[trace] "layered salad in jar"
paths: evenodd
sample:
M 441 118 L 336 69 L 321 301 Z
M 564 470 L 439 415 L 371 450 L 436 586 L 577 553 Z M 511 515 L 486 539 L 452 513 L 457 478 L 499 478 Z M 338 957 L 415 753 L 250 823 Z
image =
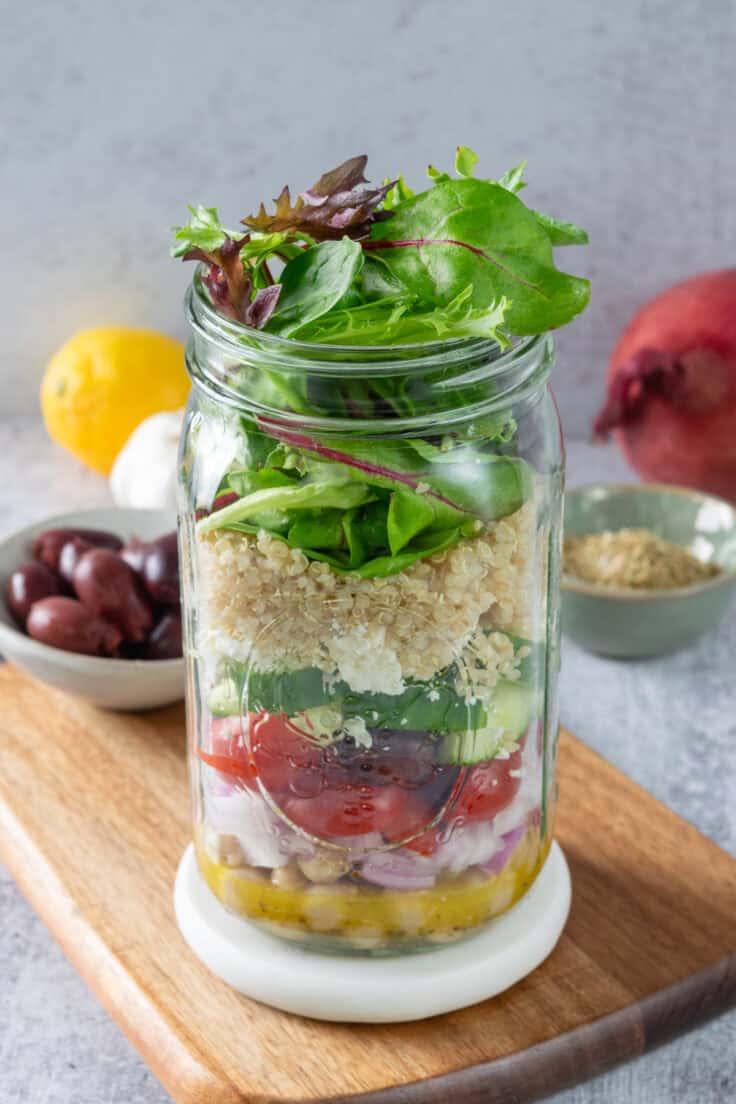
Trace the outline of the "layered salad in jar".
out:
M 549 346 L 537 335 L 566 322 L 587 302 L 588 282 L 555 268 L 552 246 L 585 241 L 582 230 L 528 208 L 519 200 L 523 165 L 494 182 L 475 178 L 475 154 L 460 146 L 453 175 L 430 168 L 430 187 L 415 195 L 399 177 L 373 189 L 365 184 L 365 158 L 355 158 L 327 174 L 294 200 L 285 188 L 271 214 L 262 206 L 240 233 L 224 230 L 214 208 L 193 208 L 190 222 L 176 231 L 176 254 L 201 262 L 191 295 L 196 339 L 189 360 L 194 379 L 207 376 L 207 347 L 218 315 L 230 344 L 240 333 L 245 355 L 213 358 L 219 378 L 243 403 L 221 402 L 210 380 L 191 405 L 183 454 L 185 611 L 197 859 L 205 882 L 226 907 L 280 935 L 323 949 L 377 953 L 428 948 L 463 937 L 511 907 L 535 880 L 550 844 L 556 721 L 553 692 L 557 629 L 552 624 L 558 553 L 561 460 L 549 459 L 534 390 L 545 392 Z M 507 402 L 489 377 L 511 357 L 532 367 Z

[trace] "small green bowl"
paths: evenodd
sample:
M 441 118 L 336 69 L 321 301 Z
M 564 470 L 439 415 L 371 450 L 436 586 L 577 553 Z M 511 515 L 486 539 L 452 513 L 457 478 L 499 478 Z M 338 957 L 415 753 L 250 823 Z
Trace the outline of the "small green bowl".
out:
M 563 631 L 580 645 L 595 653 L 622 658 L 647 657 L 681 649 L 719 622 L 736 592 L 736 508 L 721 499 L 690 489 L 657 484 L 598 484 L 567 490 L 565 497 L 565 536 L 580 535 L 624 528 L 646 528 L 663 538 L 683 546 L 702 559 L 718 563 L 724 570 L 714 578 L 685 587 L 665 590 L 617 588 L 588 583 L 562 572 Z

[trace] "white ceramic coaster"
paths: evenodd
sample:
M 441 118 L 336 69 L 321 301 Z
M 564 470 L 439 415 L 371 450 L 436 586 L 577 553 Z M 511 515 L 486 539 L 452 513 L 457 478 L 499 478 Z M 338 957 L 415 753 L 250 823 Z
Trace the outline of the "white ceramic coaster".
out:
M 330 1021 L 378 1023 L 417 1020 L 471 1005 L 500 993 L 533 971 L 554 949 L 568 917 L 571 897 L 570 874 L 562 850 L 554 842 L 547 859 L 531 890 L 513 908 L 475 936 L 437 950 L 386 957 L 356 957 L 315 953 L 270 936 L 225 910 L 205 884 L 198 871 L 192 845 L 187 848 L 180 863 L 174 888 L 174 905 L 179 928 L 192 950 L 211 971 L 243 994 L 284 1011 Z

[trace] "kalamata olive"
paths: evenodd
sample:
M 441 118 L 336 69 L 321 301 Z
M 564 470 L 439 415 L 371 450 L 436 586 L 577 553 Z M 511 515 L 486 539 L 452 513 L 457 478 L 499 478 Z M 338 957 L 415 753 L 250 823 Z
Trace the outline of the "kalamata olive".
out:
M 179 575 L 177 533 L 173 531 L 149 542 L 142 542 L 134 537 L 123 550 L 121 556 L 131 568 L 139 574 L 149 595 L 155 602 L 166 605 L 174 605 L 179 603 Z
M 86 540 L 92 547 L 103 547 L 116 551 L 122 548 L 123 543 L 121 539 L 114 534 L 106 531 L 82 528 L 70 528 L 66 529 L 50 529 L 43 532 L 36 537 L 33 543 L 33 554 L 35 558 L 53 571 L 57 570 L 60 553 L 66 543 L 75 538 Z
M 100 548 L 93 548 L 82 555 L 74 574 L 74 588 L 78 597 L 93 613 L 116 624 L 126 639 L 133 641 L 143 640 L 153 623 L 152 611 L 142 591 L 141 584 L 130 567 L 112 550 Z
M 120 556 L 133 570 L 142 577 L 145 560 L 149 545 L 134 536 L 121 551 Z
M 143 577 L 146 588 L 154 601 L 166 604 L 179 604 L 179 574 L 177 532 L 173 531 L 151 542 L 144 564 Z
M 178 611 L 171 610 L 164 614 L 153 629 L 146 643 L 144 651 L 144 658 L 151 660 L 160 660 L 178 658 L 182 656 L 182 627 L 181 616 Z
M 8 608 L 19 625 L 24 628 L 31 607 L 35 602 L 52 595 L 58 595 L 62 589 L 59 579 L 43 564 L 36 562 L 28 562 L 17 567 L 12 573 L 6 584 L 5 596 Z
M 35 602 L 31 608 L 27 621 L 27 631 L 34 639 L 50 646 L 81 654 L 109 656 L 115 652 L 123 638 L 120 630 L 114 625 L 96 615 L 76 599 L 62 596 L 51 596 Z
M 57 572 L 68 586 L 73 586 L 73 579 L 76 567 L 83 554 L 93 547 L 90 542 L 82 538 L 74 537 L 66 542 L 62 547 L 58 559 Z

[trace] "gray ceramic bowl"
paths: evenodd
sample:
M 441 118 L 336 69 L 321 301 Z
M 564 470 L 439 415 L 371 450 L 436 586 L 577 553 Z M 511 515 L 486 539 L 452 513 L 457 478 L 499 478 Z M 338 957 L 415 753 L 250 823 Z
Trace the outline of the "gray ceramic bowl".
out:
M 596 484 L 568 490 L 565 496 L 565 536 L 571 536 L 630 527 L 645 528 L 686 548 L 701 559 L 716 562 L 723 568 L 721 575 L 687 587 L 665 590 L 612 588 L 591 584 L 563 573 L 563 631 L 582 646 L 596 653 L 618 657 L 645 657 L 678 650 L 706 632 L 720 620 L 736 592 L 736 509 L 724 500 L 690 489 L 656 484 Z
M 176 527 L 176 517 L 172 511 L 110 508 L 70 513 L 43 520 L 13 534 L 0 543 L 0 654 L 43 682 L 86 699 L 96 705 L 117 710 L 140 710 L 171 704 L 184 696 L 184 659 L 151 661 L 118 659 L 81 655 L 51 647 L 34 640 L 19 630 L 4 601 L 5 583 L 14 568 L 31 557 L 31 547 L 34 537 L 45 529 L 83 527 L 108 530 L 126 539 L 136 535 L 147 541 Z

